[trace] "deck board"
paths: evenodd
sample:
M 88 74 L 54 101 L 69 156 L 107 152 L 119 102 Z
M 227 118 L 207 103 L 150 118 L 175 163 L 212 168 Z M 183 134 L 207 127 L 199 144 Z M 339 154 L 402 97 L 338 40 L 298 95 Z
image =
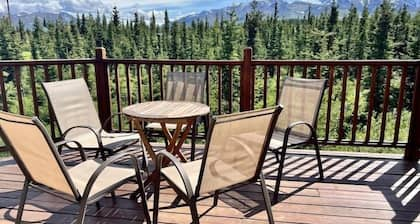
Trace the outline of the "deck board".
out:
M 336 153 L 322 152 L 325 180 L 321 182 L 317 179 L 318 175 L 315 158 L 306 151 L 297 150 L 288 154 L 284 171 L 285 175 L 281 185 L 281 200 L 273 205 L 274 220 L 279 223 L 420 223 L 420 175 L 418 171 L 418 163 L 410 163 L 399 160 L 394 156 L 368 156 L 351 153 Z M 207 213 L 200 218 L 201 223 L 267 223 L 259 185 L 255 184 L 245 186 L 220 195 L 219 206 L 212 208 L 212 198 L 199 201 L 198 206 L 199 213 Z M 101 207 L 98 211 L 95 206 L 88 207 L 86 223 L 141 223 L 143 219 L 142 207 L 134 201 L 128 199 L 129 195 L 137 186 L 133 183 L 128 183 L 116 191 L 118 201 L 114 204 L 110 198 L 105 198 L 100 201 Z M 23 219 L 32 222 L 55 223 L 72 223 L 76 218 L 78 211 L 78 206 L 44 193 L 32 189 L 29 193 Z M 24 178 L 12 158 L 0 159 L 0 223 L 12 223 L 16 214 L 21 190 Z M 181 201 L 177 207 L 170 206 L 175 198 L 175 192 L 162 182 L 159 219 L 160 223 L 191 223 L 189 208 Z M 272 193 L 276 175 L 276 165 L 273 155 L 269 154 L 264 165 L 269 191 Z M 66 161 L 72 164 L 79 162 L 78 155 L 70 152 L 62 156 Z M 148 203 L 151 210 L 153 203 L 153 197 L 149 197 Z

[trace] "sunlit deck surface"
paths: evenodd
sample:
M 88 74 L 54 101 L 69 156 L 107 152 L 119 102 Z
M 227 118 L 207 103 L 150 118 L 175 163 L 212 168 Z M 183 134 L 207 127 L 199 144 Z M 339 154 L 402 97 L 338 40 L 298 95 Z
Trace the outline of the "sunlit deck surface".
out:
M 401 156 L 369 154 L 321 152 L 326 179 L 320 183 L 317 178 L 316 161 L 314 157 L 305 155 L 313 152 L 295 150 L 288 154 L 285 170 L 285 177 L 281 184 L 282 199 L 273 205 L 274 219 L 279 223 L 420 223 L 420 181 L 417 163 L 410 163 L 397 159 Z M 212 208 L 212 198 L 198 202 L 199 214 L 206 214 L 200 218 L 201 223 L 267 223 L 262 196 L 258 185 L 249 185 L 221 195 L 217 207 Z M 93 205 L 88 208 L 86 223 L 141 223 L 143 219 L 142 208 L 129 198 L 129 194 L 137 188 L 133 182 L 125 185 L 116 192 L 118 196 L 115 204 L 110 197 L 101 200 L 101 206 L 99 210 Z M 25 209 L 23 220 L 38 223 L 70 223 L 74 222 L 78 212 L 78 206 L 31 188 Z M 19 199 L 24 177 L 12 158 L 5 158 L 0 160 L 0 223 L 12 223 L 16 216 Z M 175 197 L 174 191 L 168 188 L 161 190 L 160 212 L 159 219 L 160 223 L 191 223 L 189 208 L 181 201 L 176 209 L 171 207 Z M 274 185 L 277 167 L 273 155 L 268 154 L 264 170 L 266 174 L 270 193 Z M 74 153 L 68 152 L 63 155 L 64 159 L 71 163 L 77 162 L 79 157 Z M 149 209 L 153 208 L 153 197 L 149 195 Z

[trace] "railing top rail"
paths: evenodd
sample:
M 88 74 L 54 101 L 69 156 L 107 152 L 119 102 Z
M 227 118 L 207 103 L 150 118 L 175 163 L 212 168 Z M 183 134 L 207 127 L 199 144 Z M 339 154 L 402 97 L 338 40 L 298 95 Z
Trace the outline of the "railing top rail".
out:
M 420 62 L 420 60 L 414 60 L 253 60 L 252 63 L 254 65 L 306 65 L 310 66 L 323 65 L 346 66 L 357 66 L 362 65 L 369 66 L 373 66 L 394 65 L 392 66 L 404 65 L 411 66 L 418 65 Z
M 237 66 L 242 65 L 243 62 L 240 60 L 186 60 L 164 59 L 159 60 L 139 59 L 104 59 L 104 61 L 109 63 L 128 64 L 147 64 L 168 65 L 232 65 L 234 66 L 239 65 Z
M 95 63 L 97 59 L 91 58 L 87 58 L 83 59 L 49 59 L 29 60 L 0 60 L 0 66 L 30 66 L 45 65 L 49 65 L 78 64 Z
M 319 65 L 350 66 L 369 65 L 374 66 L 393 65 L 393 66 L 404 65 L 411 66 L 420 64 L 420 59 L 416 59 L 414 60 L 252 60 L 252 65 L 303 65 L 314 66 Z M 161 59 L 157 60 L 141 59 L 104 59 L 104 61 L 109 63 L 130 64 L 146 64 L 169 65 L 230 65 L 237 66 L 242 65 L 243 61 L 241 60 L 183 60 Z M 93 63 L 97 60 L 94 58 L 85 58 L 81 59 L 49 59 L 27 60 L 0 60 L 0 66 L 13 66 L 48 65 L 71 64 L 76 64 Z

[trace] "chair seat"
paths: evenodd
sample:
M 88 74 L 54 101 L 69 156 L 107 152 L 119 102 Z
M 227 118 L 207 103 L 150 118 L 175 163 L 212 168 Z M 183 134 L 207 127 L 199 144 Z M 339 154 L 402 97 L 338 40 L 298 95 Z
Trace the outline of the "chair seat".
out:
M 107 166 L 104 170 L 98 177 L 93 186 L 90 193 L 89 192 L 89 197 L 94 196 L 94 195 L 110 188 L 115 188 L 126 182 L 126 180 L 131 178 L 135 176 L 135 170 L 132 168 L 126 168 L 115 166 Z M 77 189 L 82 196 L 89 180 L 97 168 L 101 165 L 101 161 L 91 160 L 87 160 L 67 170 Z
M 181 165 L 189 179 L 193 190 L 194 194 L 198 183 L 198 179 L 200 171 L 202 160 L 196 160 L 194 161 L 185 163 L 181 163 Z M 161 169 L 161 173 L 180 190 L 186 195 L 187 193 L 184 183 L 175 166 L 172 166 Z
M 213 182 L 207 183 L 206 189 L 212 189 L 216 190 L 225 188 L 241 182 L 247 180 L 247 177 L 243 175 L 240 171 L 236 169 L 231 165 L 220 160 L 215 160 L 208 157 L 207 163 L 212 163 L 214 165 L 210 176 L 205 176 L 215 181 Z M 197 186 L 199 177 L 202 160 L 198 160 L 186 163 L 181 163 L 181 165 L 189 179 L 192 187 L 193 195 L 197 195 L 195 191 Z M 187 192 L 184 183 L 175 166 L 172 166 L 161 169 L 161 172 L 165 177 L 168 180 L 173 184 L 187 196 Z M 208 193 L 214 190 L 210 190 L 205 192 L 200 191 L 200 194 Z M 210 184 L 212 186 L 207 186 Z
M 102 143 L 105 148 L 113 149 L 117 149 L 121 147 L 129 145 L 137 141 L 139 141 L 139 135 L 135 133 L 109 133 L 104 131 L 101 137 Z M 79 142 L 82 146 L 84 148 L 98 148 L 99 146 L 97 141 L 96 136 L 91 133 L 87 133 L 73 138 L 68 140 L 73 140 Z M 70 144 L 70 146 L 76 146 L 71 144 Z
M 284 139 L 284 131 L 276 130 L 273 133 L 269 146 L 269 149 L 272 150 L 276 150 L 282 148 Z M 288 146 L 300 144 L 307 142 L 309 139 L 308 137 L 304 137 L 291 134 L 290 134 L 288 138 Z
M 146 129 L 161 130 L 162 130 L 162 128 L 160 124 L 160 123 L 155 122 L 151 122 L 146 125 Z M 168 130 L 175 130 L 177 125 L 178 124 L 171 123 L 167 123 L 165 124 Z M 186 126 L 185 124 L 183 125 L 182 125 L 181 129 L 182 131 L 185 130 Z

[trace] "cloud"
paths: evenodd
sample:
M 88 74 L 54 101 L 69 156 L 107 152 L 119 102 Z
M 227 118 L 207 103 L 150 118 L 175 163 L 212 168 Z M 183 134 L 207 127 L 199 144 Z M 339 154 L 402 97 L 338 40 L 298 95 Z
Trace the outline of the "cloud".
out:
M 251 0 L 167 0 L 127 0 L 123 1 L 119 0 L 14 0 L 10 2 L 12 14 L 20 14 L 24 12 L 28 13 L 45 12 L 50 12 L 54 13 L 65 12 L 72 14 L 72 15 L 84 13 L 96 13 L 97 9 L 100 12 L 110 13 L 113 6 L 117 6 L 121 13 L 121 16 L 125 19 L 131 19 L 136 11 L 148 17 L 154 12 L 158 23 L 162 23 L 164 16 L 164 11 L 167 10 L 171 20 L 205 10 L 220 8 L 243 2 L 247 2 Z M 5 11 L 5 4 L 0 4 L 0 12 Z

